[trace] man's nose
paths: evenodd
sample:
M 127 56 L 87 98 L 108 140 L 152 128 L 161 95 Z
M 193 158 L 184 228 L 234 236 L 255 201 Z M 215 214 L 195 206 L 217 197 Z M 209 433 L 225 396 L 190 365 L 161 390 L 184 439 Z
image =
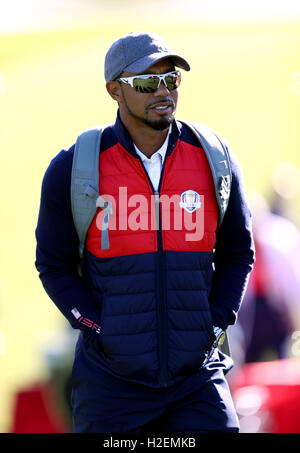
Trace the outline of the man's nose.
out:
M 166 85 L 165 86 L 165 82 L 161 79 L 158 87 L 155 92 L 155 96 L 165 96 L 170 93 L 169 92 L 169 91 Z

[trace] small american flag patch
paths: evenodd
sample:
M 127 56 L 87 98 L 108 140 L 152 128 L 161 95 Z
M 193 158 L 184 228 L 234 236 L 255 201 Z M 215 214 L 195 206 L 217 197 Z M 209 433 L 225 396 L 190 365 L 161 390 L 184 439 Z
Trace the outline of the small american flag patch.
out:
M 78 311 L 76 307 L 72 309 L 71 312 L 77 320 L 79 317 L 80 319 L 81 315 L 79 311 Z

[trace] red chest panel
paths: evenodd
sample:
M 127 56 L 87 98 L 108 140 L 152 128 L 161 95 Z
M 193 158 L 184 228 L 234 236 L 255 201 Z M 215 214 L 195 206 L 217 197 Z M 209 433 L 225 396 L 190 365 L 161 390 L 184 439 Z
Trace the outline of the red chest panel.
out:
M 101 231 L 104 215 L 103 211 L 99 209 L 89 229 L 87 237 L 87 249 L 97 257 L 110 257 L 153 252 L 157 251 L 158 224 L 153 192 L 145 171 L 140 160 L 135 158 L 118 144 L 100 154 L 99 165 L 99 191 L 104 198 L 112 203 L 113 213 L 109 219 L 109 236 L 110 248 L 106 250 L 101 250 Z M 178 140 L 177 144 L 171 155 L 166 158 L 160 193 L 160 225 L 162 236 L 163 250 L 190 251 L 212 251 L 215 243 L 215 232 L 217 227 L 218 211 L 211 171 L 203 150 Z

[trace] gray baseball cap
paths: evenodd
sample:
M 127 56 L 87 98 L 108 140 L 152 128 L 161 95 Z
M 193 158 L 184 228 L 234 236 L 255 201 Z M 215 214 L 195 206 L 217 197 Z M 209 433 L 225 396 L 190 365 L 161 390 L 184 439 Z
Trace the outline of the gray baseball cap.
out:
M 134 32 L 121 37 L 112 44 L 107 53 L 105 59 L 105 80 L 108 81 L 114 80 L 124 71 L 135 73 L 141 73 L 145 71 L 151 66 L 161 60 L 167 58 L 171 58 L 175 66 L 183 69 L 189 72 L 190 68 L 189 63 L 182 57 L 172 52 L 165 40 L 158 35 L 153 33 L 143 32 Z

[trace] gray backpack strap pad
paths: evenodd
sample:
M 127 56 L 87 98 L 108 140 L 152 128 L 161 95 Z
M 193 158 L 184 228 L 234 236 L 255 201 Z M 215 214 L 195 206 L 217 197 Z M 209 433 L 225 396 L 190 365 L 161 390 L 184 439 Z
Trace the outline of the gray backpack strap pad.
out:
M 206 154 L 212 173 L 219 210 L 218 229 L 220 228 L 222 222 L 228 205 L 232 181 L 232 176 L 230 158 L 226 145 L 221 140 L 210 128 L 200 123 L 184 121 L 180 121 L 185 124 L 194 132 Z M 229 356 L 231 355 L 228 333 L 226 333 L 225 339 L 223 344 L 220 348 L 221 352 Z
M 100 145 L 103 127 L 99 126 L 98 128 L 88 130 L 81 133 L 78 137 L 76 141 L 73 159 L 71 182 L 71 204 L 74 223 L 79 239 L 79 254 L 82 259 L 87 231 L 97 211 L 96 201 L 99 196 L 99 163 Z
M 215 188 L 216 198 L 218 203 L 219 211 L 218 229 L 219 229 L 224 217 L 228 205 L 232 180 L 232 176 L 230 160 L 227 148 L 225 144 L 221 140 L 211 129 L 201 123 L 186 121 L 181 121 L 182 123 L 187 125 L 194 133 L 197 137 L 206 154 L 211 170 Z

